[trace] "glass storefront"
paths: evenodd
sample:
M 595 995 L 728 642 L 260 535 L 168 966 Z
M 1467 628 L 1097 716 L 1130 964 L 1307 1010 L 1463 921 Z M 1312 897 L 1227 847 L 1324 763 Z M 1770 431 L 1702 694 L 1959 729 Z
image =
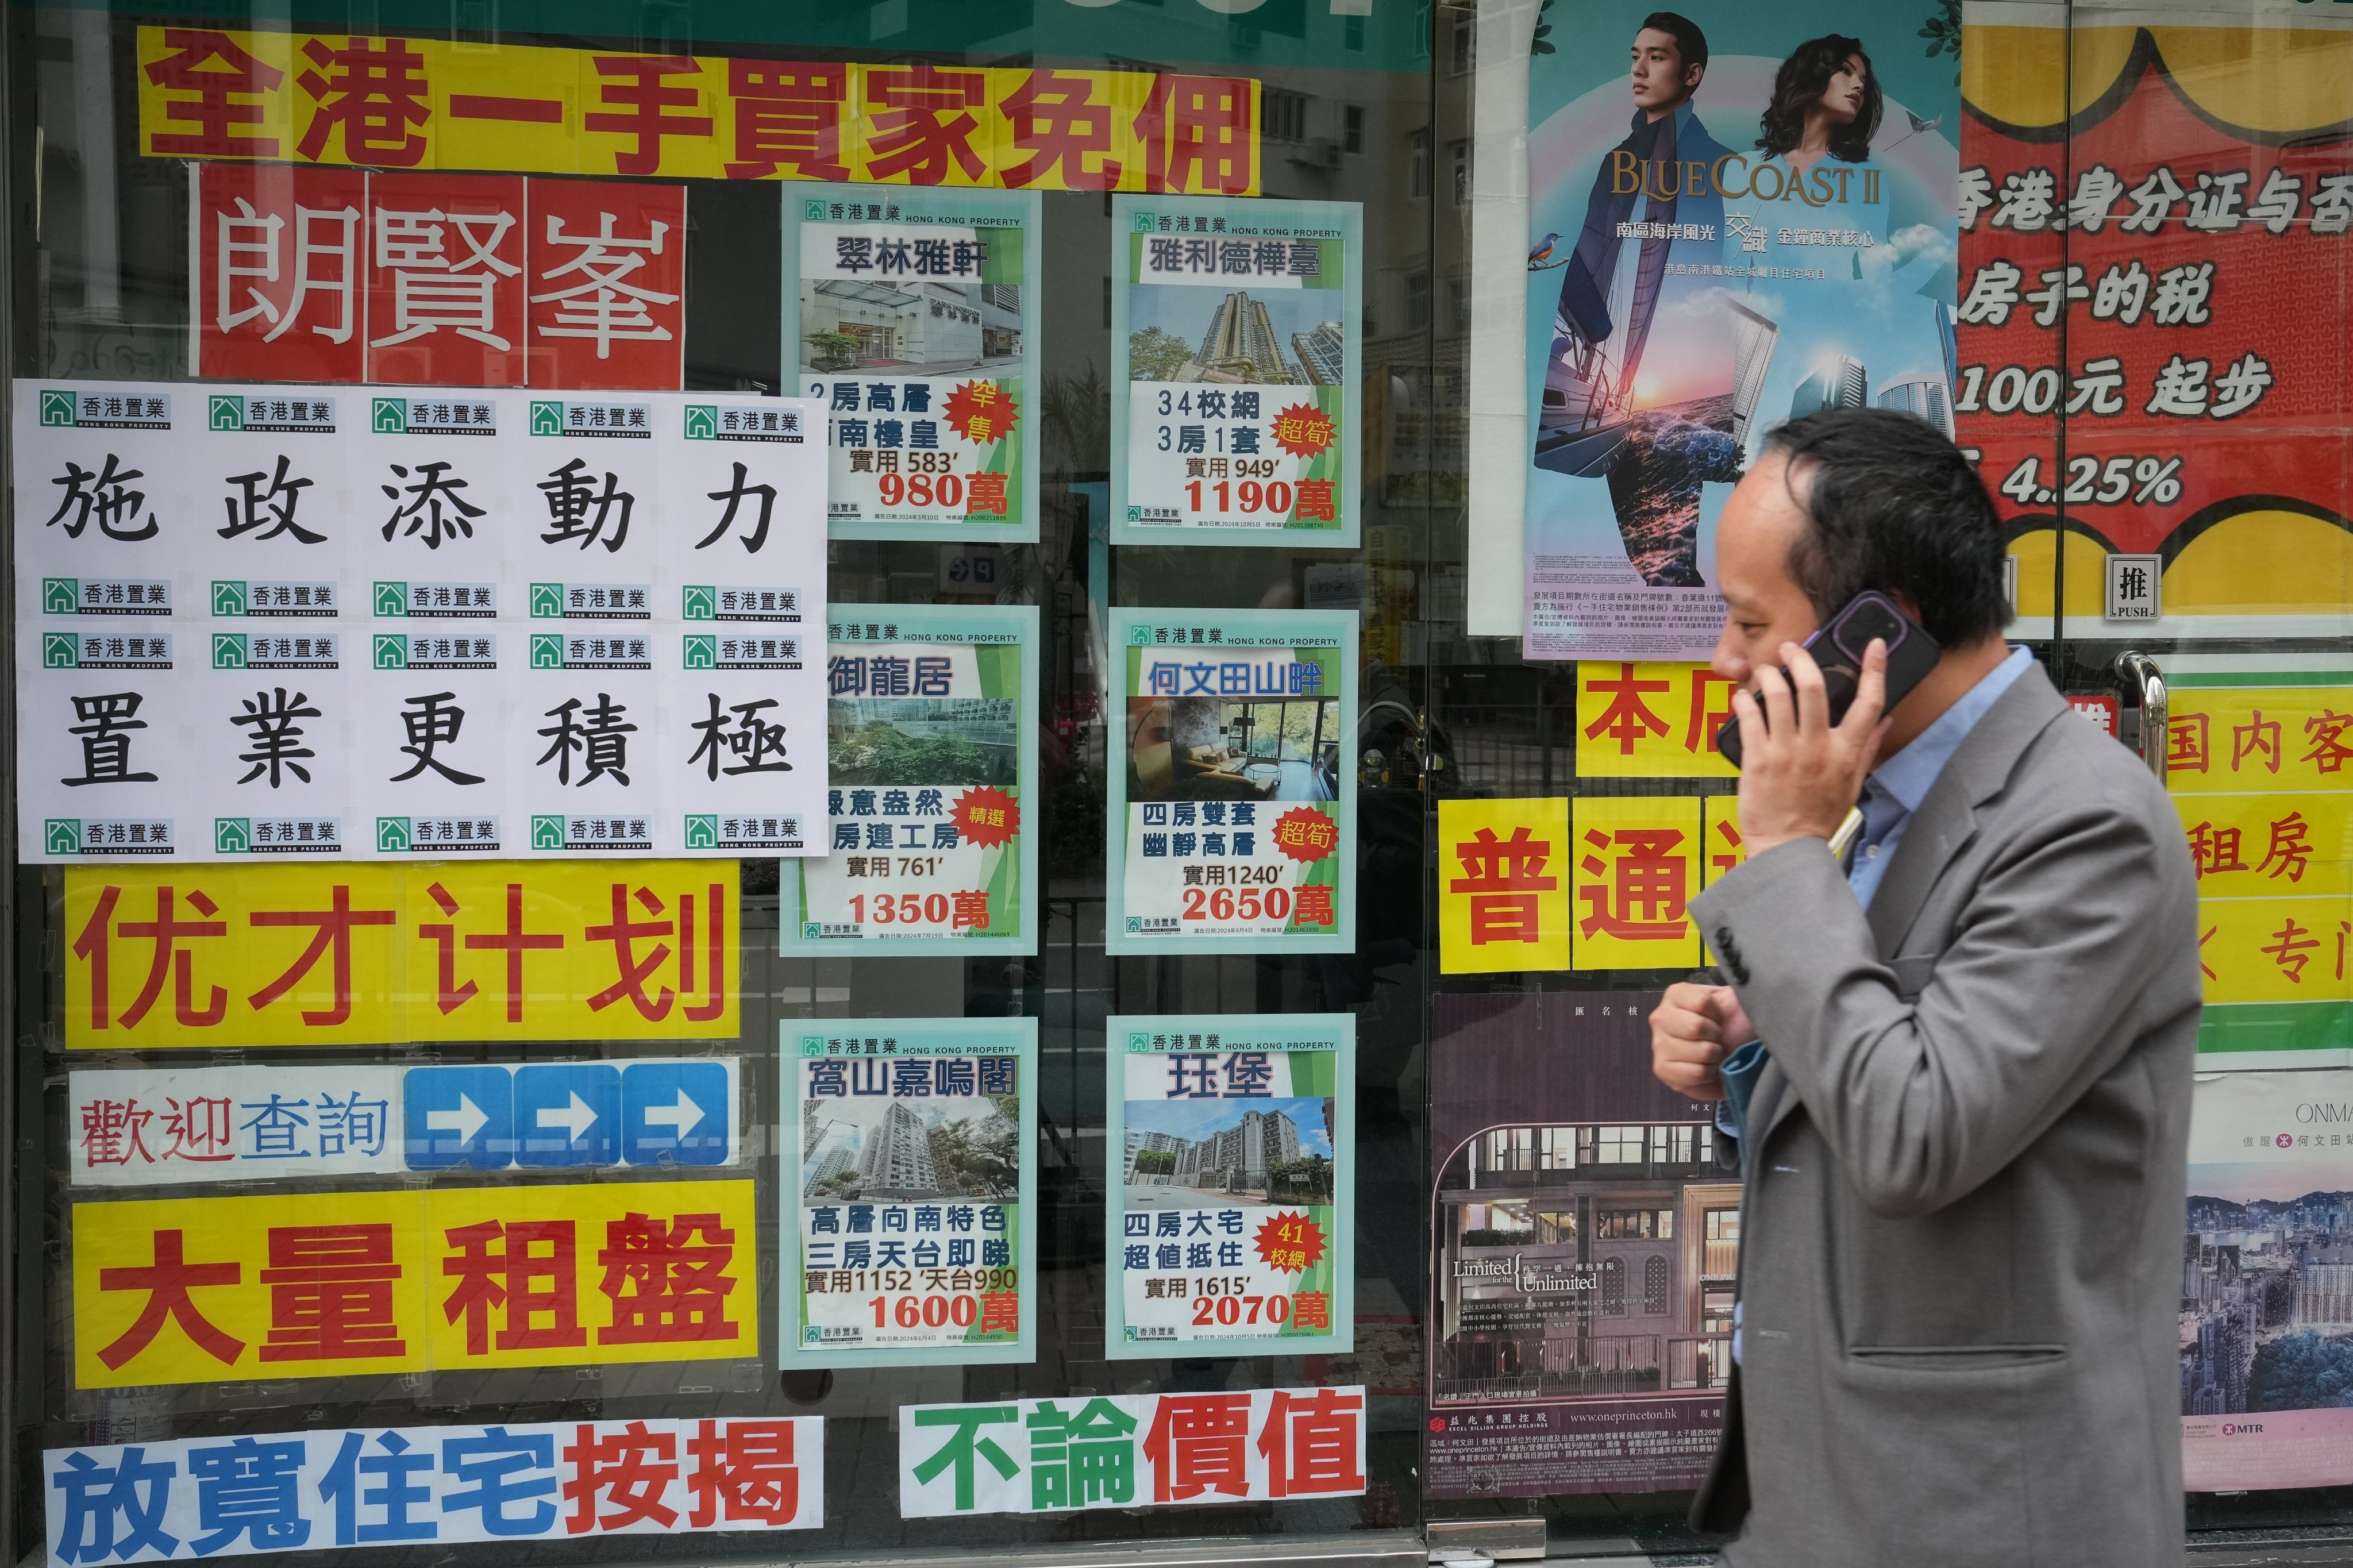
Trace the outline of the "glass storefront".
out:
M 1793 14 L 1541 0 L 870 0 L 855 6 L 304 0 L 292 7 L 14 5 L 6 42 L 16 1055 L 6 1391 L 15 1550 L 76 1564 L 355 1548 L 425 1560 L 861 1557 L 1127 1543 L 1177 1560 L 1222 1538 L 1413 1562 L 1430 1545 L 1550 1542 L 1556 1555 L 1705 1551 L 1683 1521 L 1728 1380 L 1741 1190 L 1708 1115 L 1649 1076 L 1650 1001 L 1708 960 L 1685 900 L 1741 858 L 1710 577 L 1716 509 L 1771 426 L 1823 406 L 1905 408 L 1972 449 L 2011 530 L 2013 627 L 2084 714 L 2165 772 L 2200 867 L 2207 999 L 2182 1281 L 2182 1409 L 2192 1532 L 2321 1531 L 2353 1522 L 2340 1391 L 2353 1373 L 2353 1152 L 2333 1129 L 2353 1058 L 2348 373 L 2353 34 L 2317 5 L 1810 5 Z

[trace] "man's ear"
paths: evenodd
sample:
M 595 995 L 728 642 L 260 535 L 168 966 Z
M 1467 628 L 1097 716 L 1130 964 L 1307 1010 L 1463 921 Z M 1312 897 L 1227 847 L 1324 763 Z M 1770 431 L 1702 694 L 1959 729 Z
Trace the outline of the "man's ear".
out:
M 1694 92 L 1703 80 L 1706 68 L 1704 63 L 1688 67 L 1685 71 L 1683 82 L 1687 96 L 1691 93 Z
M 1898 606 L 1908 619 L 1912 620 L 1915 625 L 1922 623 L 1922 616 L 1916 602 L 1907 594 L 1900 590 L 1890 589 L 1885 591 L 1887 595 Z

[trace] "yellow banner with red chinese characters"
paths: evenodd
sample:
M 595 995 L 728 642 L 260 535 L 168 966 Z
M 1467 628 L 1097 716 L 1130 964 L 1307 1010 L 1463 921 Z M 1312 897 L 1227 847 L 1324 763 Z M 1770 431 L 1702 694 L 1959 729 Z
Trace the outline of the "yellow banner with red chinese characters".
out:
M 417 1372 L 757 1358 L 759 1352 L 754 1183 L 740 1180 L 426 1189 L 201 1198 L 76 1204 L 71 1221 L 75 1384 L 90 1388 Z
M 2167 785 L 2174 793 L 2300 792 L 2353 789 L 2353 684 L 2262 686 L 2179 686 L 2170 690 Z
M 2343 895 L 2291 896 L 2265 898 L 2201 900 L 2199 906 L 2199 950 L 2206 1002 L 2211 1005 L 2242 1003 L 2343 1003 L 2353 999 L 2353 963 L 2348 963 L 2348 944 L 2353 944 L 2353 907 Z
M 689 178 L 785 179 L 930 185 L 1250 195 L 1260 194 L 1260 85 L 1254 79 L 1164 72 L 797 61 L 463 43 L 437 38 L 166 26 L 139 28 L 140 148 L 148 156 L 436 169 Z
M 1716 751 L 1715 736 L 1730 715 L 1735 684 L 1703 664 L 1581 660 L 1576 667 L 1576 771 L 1579 777 L 1736 777 L 1737 770 Z
M 104 1049 L 469 1041 L 731 1038 L 739 1034 L 738 863 L 731 860 L 607 862 L 355 863 L 335 867 L 221 865 L 67 868 L 64 901 L 65 1019 L 69 1048 Z
M 1573 805 L 1573 966 L 1576 970 L 1691 968 L 1700 963 L 1700 942 L 1686 903 L 1701 888 L 1702 800 L 1696 797 L 1581 797 Z
M 1441 800 L 1439 806 L 1439 865 L 1441 973 L 1566 970 L 1569 966 L 1568 801 L 1562 797 L 1494 800 Z

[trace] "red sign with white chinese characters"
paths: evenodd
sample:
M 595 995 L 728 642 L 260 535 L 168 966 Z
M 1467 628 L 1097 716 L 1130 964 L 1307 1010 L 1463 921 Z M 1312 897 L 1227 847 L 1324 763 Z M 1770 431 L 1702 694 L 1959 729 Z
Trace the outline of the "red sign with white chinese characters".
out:
M 685 193 L 681 185 L 551 180 L 532 181 L 528 253 L 529 381 L 533 385 L 603 390 L 676 390 L 683 382 Z
M 453 386 L 512 386 L 523 384 L 528 205 L 523 177 L 420 174 L 373 174 L 367 183 L 367 379 L 372 382 Z
M 198 165 L 191 173 L 197 374 L 203 377 L 292 382 L 358 382 L 364 374 L 363 235 L 368 176 L 355 169 Z

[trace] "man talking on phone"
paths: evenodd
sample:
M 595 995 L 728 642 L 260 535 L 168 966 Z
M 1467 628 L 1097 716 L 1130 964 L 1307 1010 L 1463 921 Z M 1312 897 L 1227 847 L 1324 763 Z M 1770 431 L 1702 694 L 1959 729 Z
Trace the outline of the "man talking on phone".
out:
M 2192 1059 L 2201 1002 L 2191 861 L 2166 794 L 2129 751 L 2073 713 L 2024 648 L 2006 647 L 2002 536 L 1990 498 L 1960 452 L 1927 423 L 1898 411 L 1847 408 L 1784 424 L 1727 500 L 1718 530 L 1717 577 L 1728 615 L 1712 665 L 1738 686 L 1739 823 L 1749 858 L 1692 903 L 1725 984 L 1672 985 L 1651 1016 L 1655 1074 L 1672 1089 L 1719 1106 L 1745 1171 L 1741 1270 L 1725 1433 L 1692 1517 L 1696 1529 L 1732 1534 L 1724 1560 L 1736 1568 L 1881 1568 L 1890 1563 L 2139 1568 L 2183 1560 L 2177 1324 Z M 1866 590 L 1883 594 L 1942 648 L 1933 667 L 1884 713 L 1885 646 L 1869 641 L 1850 709 L 1831 723 L 1822 669 L 1799 644 Z

